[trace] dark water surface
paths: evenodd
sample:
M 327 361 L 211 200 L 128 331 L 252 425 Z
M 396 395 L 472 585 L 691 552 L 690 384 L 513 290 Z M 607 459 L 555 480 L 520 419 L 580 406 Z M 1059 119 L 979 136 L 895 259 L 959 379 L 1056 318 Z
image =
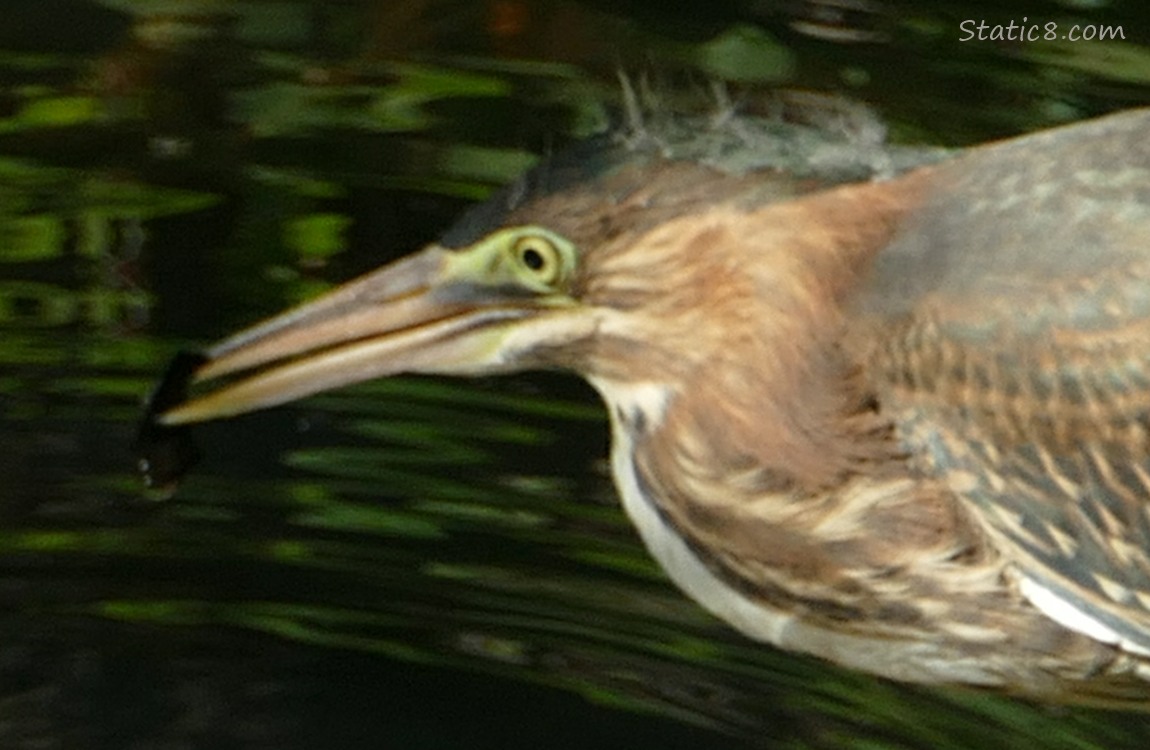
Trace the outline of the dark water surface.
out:
M 997 697 L 898 686 L 748 643 L 676 593 L 648 558 L 615 503 L 605 470 L 606 430 L 594 395 L 571 377 L 529 376 L 474 382 L 410 379 L 361 386 L 199 430 L 203 462 L 169 501 L 146 496 L 133 469 L 132 439 L 142 399 L 172 353 L 209 341 L 423 244 L 445 229 L 455 215 L 547 152 L 602 126 L 619 92 L 616 70 L 646 72 L 669 92 L 726 80 L 731 99 L 749 108 L 772 85 L 839 93 L 873 103 L 899 140 L 960 146 L 1136 105 L 1150 98 L 1150 7 L 1140 1 L 947 3 L 730 0 L 714 3 L 461 1 L 5 0 L 0 41 L 0 748 L 441 748 L 445 747 L 1142 748 L 1150 732 L 1145 716 L 1043 708 Z M 959 42 L 963 20 L 1022 21 L 1122 26 L 1124 41 Z

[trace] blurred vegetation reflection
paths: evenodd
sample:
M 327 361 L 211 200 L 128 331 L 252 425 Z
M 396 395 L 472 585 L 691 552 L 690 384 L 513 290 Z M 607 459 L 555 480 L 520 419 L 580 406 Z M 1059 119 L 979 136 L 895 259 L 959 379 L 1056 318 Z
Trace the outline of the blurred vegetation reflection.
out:
M 658 92 L 672 108 L 719 97 L 750 112 L 770 107 L 769 87 L 830 91 L 869 102 L 883 113 L 896 139 L 956 146 L 1144 103 L 1150 86 L 1150 9 L 1133 2 L 932 3 L 727 0 L 719 3 L 419 0 L 415 1 L 9 0 L 0 42 L 0 540 L 0 745 L 7 747 L 431 747 L 466 738 L 474 745 L 548 742 L 554 747 L 643 743 L 826 748 L 1142 747 L 1150 721 L 1139 715 L 1059 711 L 981 694 L 901 688 L 739 639 L 668 585 L 621 516 L 605 473 L 606 433 L 598 403 L 582 384 L 556 375 L 467 383 L 423 379 L 372 384 L 201 431 L 204 462 L 172 500 L 147 499 L 132 468 L 131 441 L 142 398 L 170 355 L 288 305 L 430 241 L 457 214 L 545 154 L 608 125 L 622 91 L 618 70 Z M 1123 26 L 1121 42 L 959 43 L 961 20 L 1012 16 Z M 412 664 L 434 666 L 432 691 L 463 727 L 448 739 L 389 690 L 412 688 Z M 551 687 L 636 715 L 635 724 L 569 700 L 566 723 L 544 709 Z M 492 687 L 483 708 L 464 704 L 475 671 Z M 336 688 L 358 669 L 375 671 L 355 688 Z M 330 728 L 330 716 L 361 727 Z

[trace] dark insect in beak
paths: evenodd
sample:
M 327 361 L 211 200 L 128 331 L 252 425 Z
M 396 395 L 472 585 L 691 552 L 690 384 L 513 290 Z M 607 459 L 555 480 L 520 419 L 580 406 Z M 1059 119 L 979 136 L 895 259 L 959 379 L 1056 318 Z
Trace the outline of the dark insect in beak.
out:
M 182 351 L 173 358 L 162 379 L 147 399 L 145 413 L 139 425 L 134 447 L 138 460 L 138 469 L 147 487 L 163 497 L 171 496 L 179 481 L 200 460 L 201 455 L 191 436 L 191 427 L 187 425 L 168 426 L 158 420 L 159 415 L 187 400 L 189 385 L 195 372 L 209 359 L 201 353 Z

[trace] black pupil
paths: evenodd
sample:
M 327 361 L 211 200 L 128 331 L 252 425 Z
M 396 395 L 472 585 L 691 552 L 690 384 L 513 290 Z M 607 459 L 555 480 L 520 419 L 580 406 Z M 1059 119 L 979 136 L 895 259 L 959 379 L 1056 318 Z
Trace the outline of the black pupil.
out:
M 545 260 L 541 252 L 537 249 L 533 247 L 527 247 L 522 252 L 522 261 L 528 268 L 534 271 L 539 271 L 545 266 Z

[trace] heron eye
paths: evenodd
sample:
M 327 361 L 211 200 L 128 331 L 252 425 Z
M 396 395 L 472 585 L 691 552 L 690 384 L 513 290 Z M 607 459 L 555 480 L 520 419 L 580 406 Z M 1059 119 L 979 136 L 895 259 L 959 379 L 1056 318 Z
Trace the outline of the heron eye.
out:
M 518 238 L 514 246 L 514 254 L 521 266 L 531 272 L 533 276 L 548 284 L 555 282 L 559 276 L 562 263 L 558 248 L 547 238 L 535 235 Z
M 522 252 L 521 257 L 525 265 L 532 270 L 538 271 L 542 269 L 545 264 L 543 256 L 536 248 L 528 246 Z

